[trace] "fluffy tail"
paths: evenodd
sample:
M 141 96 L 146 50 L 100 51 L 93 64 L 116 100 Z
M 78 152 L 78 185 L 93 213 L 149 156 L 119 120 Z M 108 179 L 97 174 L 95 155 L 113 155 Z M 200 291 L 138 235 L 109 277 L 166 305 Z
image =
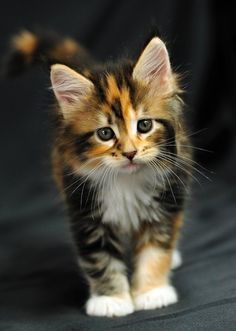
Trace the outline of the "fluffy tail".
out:
M 9 53 L 6 57 L 3 69 L 3 74 L 6 76 L 13 76 L 21 73 L 38 64 L 46 65 L 48 68 L 51 64 L 58 63 L 66 64 L 71 67 L 78 68 L 78 67 L 82 69 L 92 63 L 94 62 L 85 49 L 72 38 L 59 38 L 55 33 L 45 33 L 35 34 L 27 30 L 23 30 L 13 37 L 11 41 Z

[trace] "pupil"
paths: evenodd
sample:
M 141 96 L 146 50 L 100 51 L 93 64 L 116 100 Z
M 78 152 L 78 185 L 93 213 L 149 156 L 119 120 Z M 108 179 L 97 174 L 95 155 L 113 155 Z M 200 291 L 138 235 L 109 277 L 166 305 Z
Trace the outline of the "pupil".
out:
M 108 130 L 104 130 L 103 133 L 106 137 L 107 136 L 109 135 L 109 130 L 107 129 Z

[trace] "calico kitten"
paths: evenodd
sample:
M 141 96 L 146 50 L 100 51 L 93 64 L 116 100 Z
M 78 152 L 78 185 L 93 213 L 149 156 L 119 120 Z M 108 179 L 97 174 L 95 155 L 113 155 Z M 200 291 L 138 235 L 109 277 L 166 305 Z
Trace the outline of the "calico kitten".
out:
M 180 257 L 175 249 L 183 218 L 184 200 L 191 173 L 191 148 L 184 129 L 183 104 L 177 75 L 172 71 L 167 50 L 164 43 L 157 37 L 151 39 L 136 62 L 124 61 L 117 64 L 102 65 L 95 62 L 80 45 L 71 39 L 60 39 L 50 36 L 38 36 L 24 30 L 13 39 L 13 49 L 8 68 L 10 74 L 28 68 L 34 63 L 47 62 L 51 67 L 51 85 L 56 98 L 56 113 L 57 118 L 56 137 L 52 154 L 54 176 L 68 206 L 71 229 L 78 254 L 78 261 L 89 284 L 90 296 L 86 304 L 86 314 L 101 316 L 120 316 L 132 313 L 135 310 L 160 308 L 177 302 L 177 294 L 169 279 L 171 266 L 180 264 Z M 127 268 L 124 258 L 125 250 L 123 238 L 130 238 L 134 268 L 130 282 L 127 277 Z

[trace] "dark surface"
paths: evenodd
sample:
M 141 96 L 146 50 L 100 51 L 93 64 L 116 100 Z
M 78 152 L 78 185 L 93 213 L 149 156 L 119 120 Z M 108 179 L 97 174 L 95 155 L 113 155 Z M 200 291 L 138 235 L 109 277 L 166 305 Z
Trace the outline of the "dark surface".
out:
M 11 34 L 23 27 L 39 26 L 48 27 L 76 37 L 101 59 L 119 56 L 126 47 L 135 55 L 142 44 L 151 22 L 155 20 L 168 43 L 174 66 L 185 72 L 185 83 L 189 92 L 186 98 L 191 110 L 187 113 L 193 125 L 192 131 L 204 130 L 193 136 L 196 147 L 210 149 L 213 153 L 203 152 L 196 154 L 197 159 L 209 169 L 214 170 L 214 174 L 209 174 L 211 182 L 198 175 L 200 185 L 194 180 L 192 196 L 189 200 L 185 227 L 183 231 L 181 245 L 185 264 L 173 276 L 173 282 L 178 290 L 180 299 L 178 304 L 159 310 L 138 312 L 126 317 L 112 319 L 87 317 L 82 310 L 87 291 L 86 285 L 80 276 L 71 244 L 65 212 L 51 178 L 49 158 L 51 125 L 48 104 L 50 98 L 47 92 L 49 82 L 42 70 L 36 69 L 16 79 L 1 81 L 0 164 L 0 330 L 26 331 L 33 330 L 120 330 L 236 330 L 236 222 L 235 129 L 235 52 L 233 22 L 233 9 L 227 4 L 211 1 L 102 1 L 70 1 L 66 6 L 61 2 L 51 1 L 39 4 L 26 1 L 10 2 L 1 9 L 0 17 L 1 37 L 0 49 L 2 53 Z

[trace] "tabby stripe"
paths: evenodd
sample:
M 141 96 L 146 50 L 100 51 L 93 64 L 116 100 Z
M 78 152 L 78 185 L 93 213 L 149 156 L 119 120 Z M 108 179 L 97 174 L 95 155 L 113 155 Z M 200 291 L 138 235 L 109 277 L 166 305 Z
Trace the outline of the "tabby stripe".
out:
M 106 96 L 107 84 L 106 79 L 104 77 L 100 77 L 98 72 L 98 74 L 91 77 L 91 79 L 95 87 L 97 94 L 98 98 L 100 99 L 101 103 L 103 103 L 107 102 Z
M 111 106 L 111 108 L 116 117 L 120 119 L 123 119 L 122 109 L 121 104 L 119 99 L 116 99 Z
M 107 269 L 107 266 L 102 268 L 103 269 L 96 269 L 96 267 L 95 265 L 93 270 L 85 268 L 88 275 L 92 278 L 99 279 L 103 276 Z
M 86 152 L 90 149 L 91 145 L 91 144 L 88 140 L 91 138 L 94 133 L 93 131 L 89 131 L 89 132 L 76 136 L 75 146 L 76 152 L 78 155 L 79 156 L 85 152 Z

